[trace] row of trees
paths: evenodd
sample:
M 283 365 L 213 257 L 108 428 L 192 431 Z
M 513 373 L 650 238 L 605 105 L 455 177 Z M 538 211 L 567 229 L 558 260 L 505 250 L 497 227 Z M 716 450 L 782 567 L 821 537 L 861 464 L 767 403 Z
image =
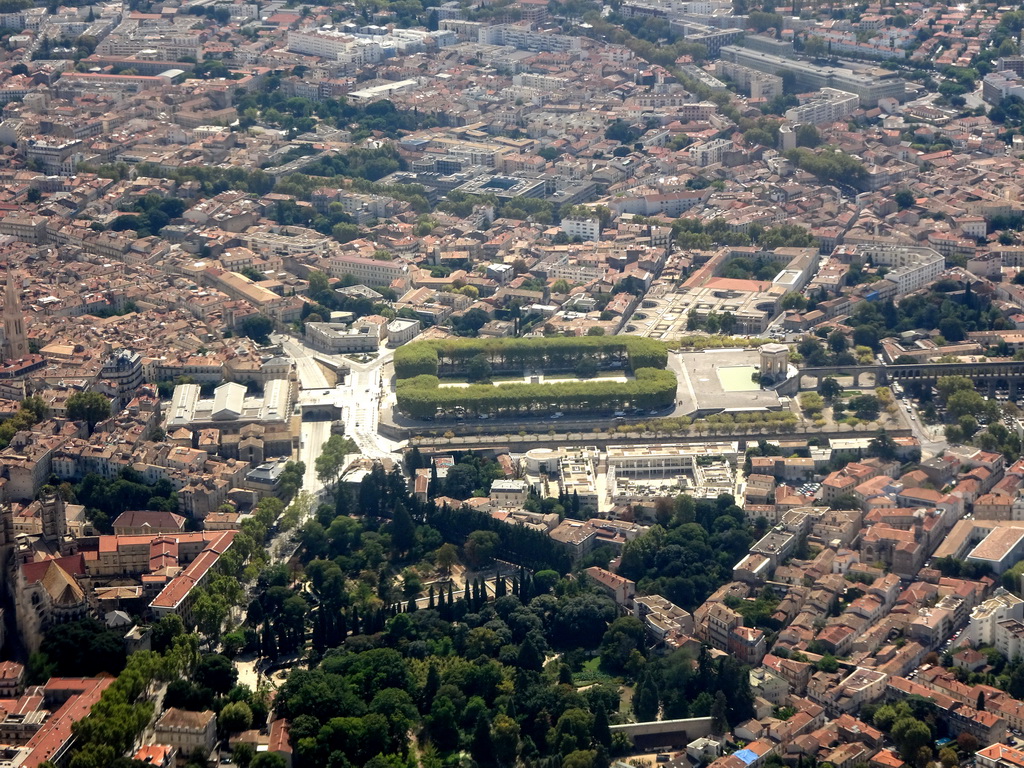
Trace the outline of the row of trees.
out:
M 588 336 L 581 337 L 509 338 L 454 339 L 419 342 L 403 345 L 396 350 L 394 361 L 397 378 L 404 379 L 424 374 L 454 376 L 463 374 L 470 361 L 480 355 L 485 355 L 493 371 L 523 373 L 530 370 L 542 370 L 546 372 L 572 370 L 582 355 L 592 357 L 601 369 L 626 365 L 633 371 L 643 368 L 665 368 L 667 364 L 667 346 L 660 341 L 642 337 L 625 335 L 611 336 Z
M 396 388 L 397 406 L 404 413 L 417 419 L 432 419 L 439 413 L 445 417 L 461 414 L 528 415 L 570 411 L 608 413 L 628 407 L 644 410 L 657 410 L 674 404 L 677 386 L 676 376 L 670 371 L 644 368 L 636 371 L 634 379 L 623 382 L 599 378 L 584 382 L 566 382 L 533 384 L 511 383 L 495 386 L 491 384 L 473 384 L 463 387 L 439 387 L 440 381 L 436 376 L 423 375 L 399 381 Z
M 631 424 L 623 424 L 617 427 L 617 431 L 623 433 L 659 433 L 718 432 L 727 433 L 765 429 L 783 431 L 792 431 L 800 421 L 799 417 L 791 411 L 769 411 L 763 412 L 713 414 L 703 418 L 694 418 L 687 416 L 672 417 Z
M 143 651 L 133 654 L 118 675 L 103 692 L 100 698 L 85 718 L 74 725 L 75 739 L 69 764 L 71 768 L 131 768 L 133 762 L 121 756 L 134 746 L 153 716 L 154 706 L 151 696 L 155 684 L 191 677 L 199 664 L 198 642 L 196 636 L 184 634 L 177 619 L 178 629 L 167 646 L 158 651 Z

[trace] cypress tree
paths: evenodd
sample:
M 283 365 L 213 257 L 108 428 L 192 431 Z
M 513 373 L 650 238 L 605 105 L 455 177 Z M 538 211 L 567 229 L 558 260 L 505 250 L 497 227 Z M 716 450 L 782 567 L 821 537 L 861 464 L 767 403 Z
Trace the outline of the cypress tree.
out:
M 648 722 L 656 719 L 659 705 L 659 698 L 657 689 L 649 675 L 645 675 L 643 679 L 638 686 L 633 701 L 633 708 L 638 722 Z
M 520 599 L 525 604 L 530 601 L 535 594 L 535 590 L 533 584 L 532 575 L 524 572 L 520 588 Z
M 425 684 L 421 696 L 421 711 L 429 711 L 440 686 L 440 677 L 436 665 L 432 663 L 429 667 Z
M 470 747 L 470 753 L 478 765 L 490 765 L 493 760 L 493 742 L 491 736 L 491 732 L 490 723 L 485 714 L 481 712 L 477 719 Z
M 543 667 L 543 657 L 528 634 L 520 646 L 516 663 L 517 668 L 537 672 L 541 671 Z
M 609 722 L 606 710 L 603 705 L 599 705 L 595 714 L 593 729 L 593 736 L 595 743 L 600 745 L 607 749 L 611 749 L 611 736 Z
M 567 664 L 562 663 L 559 668 L 559 677 L 558 681 L 560 685 L 572 685 L 572 675 L 571 670 Z

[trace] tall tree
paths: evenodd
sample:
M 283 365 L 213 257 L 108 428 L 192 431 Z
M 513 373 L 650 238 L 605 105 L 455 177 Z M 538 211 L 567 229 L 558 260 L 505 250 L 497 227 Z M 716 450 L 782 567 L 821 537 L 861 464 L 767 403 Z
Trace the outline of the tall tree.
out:
M 639 722 L 648 722 L 656 719 L 659 707 L 659 699 L 657 687 L 651 679 L 649 675 L 645 675 L 634 693 L 633 710 Z
M 394 509 L 393 517 L 390 527 L 392 547 L 397 554 L 405 555 L 415 546 L 415 525 L 405 505 L 399 502 Z
M 712 725 L 712 729 L 714 733 L 719 734 L 726 733 L 729 727 L 728 716 L 728 701 L 724 692 L 720 690 L 716 692 L 714 702 L 711 709 Z
M 66 405 L 67 416 L 70 420 L 86 422 L 90 433 L 98 422 L 108 419 L 111 413 L 111 401 L 100 393 L 94 392 L 78 392 L 68 398 Z

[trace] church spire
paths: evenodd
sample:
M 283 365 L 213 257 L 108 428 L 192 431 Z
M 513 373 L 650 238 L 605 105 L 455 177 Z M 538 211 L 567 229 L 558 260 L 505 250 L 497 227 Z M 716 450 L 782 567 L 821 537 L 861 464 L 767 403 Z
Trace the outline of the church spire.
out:
M 20 285 L 17 281 L 12 266 L 8 262 L 4 298 L 3 316 L 4 336 L 3 351 L 5 359 L 17 359 L 25 357 L 28 353 L 28 346 L 25 333 L 24 320 L 21 309 Z

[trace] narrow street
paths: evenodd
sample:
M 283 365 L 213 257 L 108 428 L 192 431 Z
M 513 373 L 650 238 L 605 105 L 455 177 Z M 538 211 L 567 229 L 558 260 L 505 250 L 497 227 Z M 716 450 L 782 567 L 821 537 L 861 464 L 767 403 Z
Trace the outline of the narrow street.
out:
M 925 424 L 918 411 L 915 402 L 910 401 L 911 412 L 906 413 L 902 401 L 898 403 L 904 411 L 902 414 L 913 434 L 920 441 L 922 453 L 922 460 L 927 459 L 941 454 L 948 446 L 943 433 L 944 425 L 929 426 Z

